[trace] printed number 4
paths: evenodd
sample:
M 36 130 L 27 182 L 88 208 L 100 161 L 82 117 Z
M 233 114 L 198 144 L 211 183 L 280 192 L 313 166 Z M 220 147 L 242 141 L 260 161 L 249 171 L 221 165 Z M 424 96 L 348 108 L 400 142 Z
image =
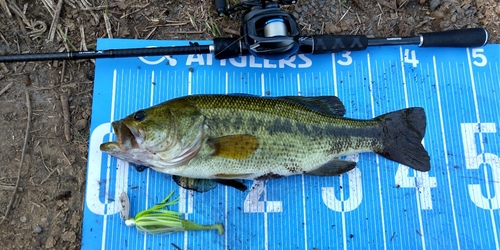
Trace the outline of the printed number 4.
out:
M 420 208 L 424 210 L 429 210 L 433 208 L 432 202 L 432 198 L 431 189 L 437 187 L 436 177 L 430 177 L 428 172 L 423 172 L 415 171 L 415 177 L 409 177 L 409 167 L 399 164 L 398 169 L 395 176 L 395 181 L 398 186 L 402 188 L 416 188 L 418 191 L 418 199 L 420 203 Z
M 419 62 L 419 61 L 416 56 L 416 51 L 414 50 L 405 49 L 404 56 L 404 62 L 407 63 L 411 63 L 413 67 L 417 67 Z
M 482 164 L 485 168 L 489 166 L 491 170 L 491 176 L 488 176 L 487 172 L 485 169 L 484 179 L 484 190 L 480 184 L 469 184 L 468 187 L 469 194 L 472 201 L 475 205 L 483 209 L 500 209 L 500 159 L 497 155 L 483 152 L 478 155 L 476 144 L 475 135 L 479 133 L 481 148 L 485 147 L 481 138 L 483 133 L 496 133 L 496 128 L 495 123 L 462 123 L 461 126 L 462 136 L 464 144 L 464 151 L 466 166 L 467 169 L 479 169 Z M 493 179 L 490 182 L 489 178 Z M 485 194 L 482 190 L 486 191 Z

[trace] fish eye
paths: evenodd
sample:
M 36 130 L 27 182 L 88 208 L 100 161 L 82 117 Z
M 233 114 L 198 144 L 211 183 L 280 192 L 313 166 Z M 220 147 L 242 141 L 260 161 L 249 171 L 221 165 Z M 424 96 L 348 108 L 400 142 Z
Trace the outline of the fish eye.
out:
M 134 119 L 137 121 L 143 121 L 145 119 L 146 115 L 145 111 L 141 110 L 137 111 L 134 115 Z

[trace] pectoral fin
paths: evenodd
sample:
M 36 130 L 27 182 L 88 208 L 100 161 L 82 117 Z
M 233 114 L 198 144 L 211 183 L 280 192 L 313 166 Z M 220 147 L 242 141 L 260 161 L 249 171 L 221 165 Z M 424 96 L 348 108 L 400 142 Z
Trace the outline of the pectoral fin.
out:
M 251 173 L 245 174 L 236 174 L 222 173 L 218 173 L 220 174 L 215 174 L 214 176 L 219 179 L 248 179 L 246 178 L 253 174 L 249 174 Z
M 190 178 L 173 175 L 172 174 L 172 178 L 176 184 L 186 189 L 191 190 L 198 192 L 205 192 L 213 189 L 217 186 L 217 182 L 213 180 L 205 179 L 200 179 Z
M 314 170 L 306 172 L 305 174 L 317 176 L 334 176 L 342 174 L 351 170 L 356 167 L 356 162 L 349 161 L 338 159 L 333 159 Z
M 148 168 L 149 168 L 148 166 L 133 164 L 134 163 L 129 163 L 130 166 L 134 167 L 137 172 L 142 172 Z
M 177 176 L 172 174 L 172 178 L 176 184 L 186 189 L 191 190 L 198 192 L 205 192 L 214 189 L 218 183 L 235 188 L 241 191 L 247 191 L 247 186 L 243 183 L 237 180 L 217 179 L 212 180 L 210 179 L 199 179 Z
M 255 136 L 243 134 L 244 135 L 232 135 L 211 139 L 210 138 L 207 142 L 214 150 L 213 156 L 218 156 L 231 159 L 245 159 L 251 156 L 251 155 L 259 146 L 258 140 Z

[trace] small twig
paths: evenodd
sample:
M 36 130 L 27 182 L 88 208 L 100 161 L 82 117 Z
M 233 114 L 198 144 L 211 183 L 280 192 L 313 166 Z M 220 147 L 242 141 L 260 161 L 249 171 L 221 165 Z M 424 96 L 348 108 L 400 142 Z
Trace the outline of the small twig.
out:
M 337 23 L 343 20 L 343 19 L 349 12 L 351 8 L 351 6 L 349 6 L 349 7 L 346 11 L 337 22 Z
M 63 113 L 64 125 L 64 134 L 67 141 L 71 141 L 70 126 L 70 120 L 69 122 L 70 117 L 69 104 L 68 99 L 69 101 L 68 94 L 65 92 L 64 91 L 61 95 L 61 101 Z
M 223 28 L 223 31 L 229 34 L 236 35 L 236 36 L 240 36 L 240 32 L 237 31 L 233 29 L 227 28 Z
M 42 162 L 45 168 L 48 172 L 50 172 L 53 170 L 49 168 L 45 163 L 45 161 L 43 155 L 43 150 L 40 150 L 40 154 L 42 159 Z
M 176 26 L 185 25 L 189 23 L 187 22 L 175 22 L 177 23 L 172 23 L 162 24 L 146 26 L 144 30 L 145 30 L 157 27 L 167 27 Z M 238 34 L 239 36 L 239 33 Z
M 5 221 L 13 204 L 15 196 L 17 192 L 19 185 L 22 167 L 24 161 L 29 134 L 31 122 L 31 112 L 32 112 L 30 99 L 29 94 L 27 90 L 25 90 L 26 100 L 26 105 L 28 110 L 27 119 L 26 131 L 24 139 L 24 141 L 21 158 L 18 170 L 18 173 L 15 187 L 13 192 L 8 206 L 7 207 L 5 214 L 3 218 L 0 222 L 0 225 Z
M 0 5 L 3 7 L 9 18 L 12 18 L 12 15 L 9 9 L 5 0 L 0 0 Z
M 63 0 L 59 0 L 58 4 L 57 4 L 55 12 L 51 26 L 49 32 L 48 41 L 52 42 L 54 39 L 57 28 L 58 22 L 59 24 L 59 19 L 62 8 L 62 6 L 64 2 Z
M 103 15 L 105 23 L 106 30 L 108 35 L 108 38 L 113 38 L 112 32 L 111 30 L 111 26 L 108 15 L 109 14 L 105 13 Z
M 176 34 L 201 34 L 205 32 L 203 31 L 169 31 L 169 33 Z
M 66 60 L 64 60 L 63 63 L 61 73 L 60 83 L 62 84 L 64 82 L 64 78 L 66 67 Z
M 153 33 L 157 30 L 157 27 L 154 27 L 148 34 L 144 39 L 149 39 Z
M 62 64 L 63 64 L 62 66 L 60 82 L 62 84 L 64 80 L 65 73 L 66 67 L 66 60 L 64 60 Z M 66 51 L 70 51 L 69 47 L 65 39 L 63 41 Z M 68 27 L 65 27 L 65 31 L 64 33 L 65 37 L 67 37 Z
M 377 1 L 377 4 L 380 10 L 381 14 L 384 14 L 384 12 L 381 7 L 380 2 Z
M 7 86 L 6 86 L 1 90 L 0 91 L 0 95 L 1 95 L 10 88 L 13 84 L 13 82 L 9 82 L 11 83 L 7 84 Z
M 77 8 L 75 4 L 68 0 L 63 0 L 66 2 L 64 3 L 68 5 L 72 7 L 70 8 L 76 9 Z
M 53 1 L 49 0 L 41 0 L 44 5 L 44 6 L 52 17 L 54 17 L 55 9 L 54 10 L 54 5 L 55 3 Z
M 33 30 L 27 33 L 30 37 L 35 38 L 35 39 L 42 35 L 47 29 L 47 27 L 45 23 L 41 21 L 36 21 L 26 28 Z
M 139 8 L 129 13 L 127 13 L 121 16 L 120 19 L 130 16 L 140 11 L 145 8 L 151 4 L 151 3 L 152 2 L 148 3 L 143 6 L 137 7 Z
M 85 33 L 83 25 L 81 25 L 80 28 L 81 42 L 80 49 L 84 51 L 88 51 L 88 49 L 86 43 Z M 95 59 L 90 59 L 92 63 L 96 64 L 95 63 Z
M 32 201 L 30 201 L 33 205 L 39 208 L 43 207 L 41 205 L 36 203 Z
M 40 185 L 41 185 L 51 177 L 58 169 L 58 168 L 54 169 L 48 174 L 49 175 L 45 177 L 40 183 Z
M 4 63 L 0 63 L 0 68 L 1 68 L 3 73 L 7 74 L 9 71 L 9 70 Z
M 70 47 L 74 50 L 78 50 L 77 49 L 71 42 L 65 33 L 63 33 L 63 32 L 59 27 L 58 30 L 59 34 L 64 41 L 65 46 L 67 45 L 72 46 Z M 70 51 L 68 48 L 67 51 Z
M 10 44 L 9 43 L 5 38 L 1 32 L 0 33 L 0 38 L 4 41 L 8 48 L 9 46 L 10 48 Z M 0 0 L 1 1 L 3 0 Z
M 22 33 L 22 37 L 29 46 L 31 43 L 31 42 L 28 38 L 28 33 L 25 26 L 30 26 L 30 22 L 28 21 L 26 17 L 17 6 L 17 5 L 11 3 L 10 2 L 9 7 L 16 15 L 15 16 L 16 21 L 17 21 Z M 19 45 L 17 40 L 15 44 Z M 20 47 L 18 47 L 18 51 L 20 52 Z
M 68 162 L 69 166 L 71 166 L 72 165 L 70 161 L 67 156 L 66 156 L 64 152 L 62 153 L 67 162 Z
M 30 26 L 31 23 L 30 22 L 25 15 L 19 8 L 18 6 L 12 3 L 10 3 L 9 7 L 15 14 L 21 18 L 23 22 L 26 26 Z
M 84 0 L 79 0 L 81 1 L 77 1 L 78 6 L 79 4 L 80 9 L 88 8 L 92 7 L 88 2 Z M 98 15 L 91 10 L 90 12 L 92 16 L 93 16 L 96 23 L 100 22 L 99 21 L 99 19 Z
M 12 185 L 8 185 L 0 184 L 0 190 L 8 190 L 8 191 L 16 189 L 14 188 L 16 187 Z
M 80 10 L 85 11 L 101 10 L 115 7 L 118 5 L 115 3 L 110 3 L 112 4 L 102 6 L 90 7 L 80 8 Z

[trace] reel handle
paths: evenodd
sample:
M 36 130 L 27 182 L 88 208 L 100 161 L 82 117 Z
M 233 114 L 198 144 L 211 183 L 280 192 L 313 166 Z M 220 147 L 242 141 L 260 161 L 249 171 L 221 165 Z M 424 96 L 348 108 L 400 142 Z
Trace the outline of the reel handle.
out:
M 215 4 L 217 12 L 218 12 L 219 16 L 224 16 L 224 11 L 226 11 L 226 0 L 215 0 Z

